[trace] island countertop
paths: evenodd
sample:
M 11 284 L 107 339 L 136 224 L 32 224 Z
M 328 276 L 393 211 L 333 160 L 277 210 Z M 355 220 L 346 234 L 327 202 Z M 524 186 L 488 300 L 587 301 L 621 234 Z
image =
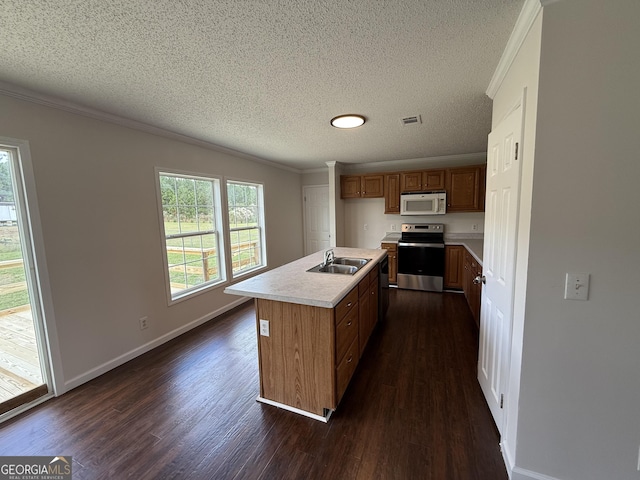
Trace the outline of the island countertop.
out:
M 351 257 L 372 259 L 353 275 L 307 272 L 311 268 L 322 263 L 324 251 L 320 251 L 225 288 L 224 292 L 230 294 L 328 308 L 333 308 L 376 266 L 387 255 L 387 251 L 383 249 L 366 249 L 342 247 L 334 247 L 335 257 Z

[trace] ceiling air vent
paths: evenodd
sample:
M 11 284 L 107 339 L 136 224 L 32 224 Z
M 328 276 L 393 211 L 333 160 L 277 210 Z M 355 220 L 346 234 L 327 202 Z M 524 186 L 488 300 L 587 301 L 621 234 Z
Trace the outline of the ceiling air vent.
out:
M 401 119 L 402 124 L 405 126 L 413 125 L 422 123 L 420 114 L 415 116 L 411 116 L 407 117 Z

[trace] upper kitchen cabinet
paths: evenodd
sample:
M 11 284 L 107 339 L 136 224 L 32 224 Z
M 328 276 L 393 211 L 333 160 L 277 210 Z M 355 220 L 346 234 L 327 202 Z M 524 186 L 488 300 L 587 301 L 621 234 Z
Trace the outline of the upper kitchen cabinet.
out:
M 341 191 L 341 198 L 360 198 L 361 184 L 361 177 L 357 175 L 344 175 L 340 177 Z
M 385 214 L 400 214 L 400 176 L 399 172 L 394 174 L 384 174 L 384 180 L 385 184 L 384 188 L 385 196 Z
M 477 165 L 475 166 L 450 168 L 446 170 L 447 212 L 480 212 L 484 211 L 485 177 L 486 171 L 486 165 Z
M 340 177 L 341 183 L 341 198 L 378 198 L 384 196 L 384 174 L 374 174 L 372 175 L 343 175 Z
M 435 169 L 437 170 L 415 171 L 401 173 L 401 192 L 418 192 L 432 190 L 445 190 L 445 169 Z

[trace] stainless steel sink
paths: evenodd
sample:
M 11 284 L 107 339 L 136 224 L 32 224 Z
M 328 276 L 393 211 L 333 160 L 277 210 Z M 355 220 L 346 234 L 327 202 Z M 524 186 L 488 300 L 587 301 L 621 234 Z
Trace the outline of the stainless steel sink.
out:
M 361 267 L 367 264 L 371 259 L 360 258 L 342 257 L 338 257 L 334 259 L 333 264 L 346 265 L 350 265 L 358 267 Z
M 310 272 L 328 273 L 352 275 L 369 262 L 372 259 L 341 257 L 337 257 L 329 264 L 326 265 L 320 264 L 306 271 Z
M 358 267 L 349 265 L 331 264 L 323 266 L 322 264 L 307 270 L 310 272 L 331 273 L 352 275 L 358 271 Z

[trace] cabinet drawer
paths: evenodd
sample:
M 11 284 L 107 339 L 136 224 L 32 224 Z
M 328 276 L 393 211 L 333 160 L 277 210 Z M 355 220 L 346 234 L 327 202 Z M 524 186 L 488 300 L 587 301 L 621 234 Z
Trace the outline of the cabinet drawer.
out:
M 357 339 L 351 343 L 343 359 L 336 369 L 336 403 L 338 403 L 342 397 L 356 368 L 359 356 L 358 343 Z
M 352 308 L 344 318 L 340 321 L 336 327 L 336 363 L 340 362 L 353 340 L 357 338 L 359 319 L 358 320 L 359 312 L 358 308 Z
M 352 289 L 343 300 L 342 299 L 335 308 L 335 319 L 336 325 L 340 322 L 351 309 L 357 304 L 358 296 L 358 287 Z
M 397 244 L 395 243 L 382 243 L 381 246 L 381 248 L 386 249 L 389 253 L 392 252 L 396 252 L 397 250 Z

